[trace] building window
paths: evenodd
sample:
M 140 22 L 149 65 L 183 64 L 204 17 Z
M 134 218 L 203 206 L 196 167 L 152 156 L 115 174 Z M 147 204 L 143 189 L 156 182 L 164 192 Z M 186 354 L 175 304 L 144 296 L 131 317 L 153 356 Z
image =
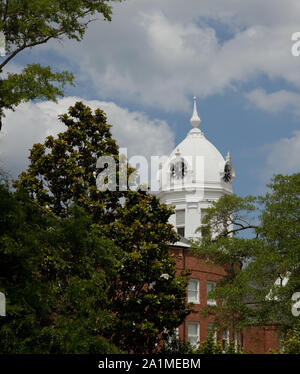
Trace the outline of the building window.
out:
M 222 334 L 222 349 L 225 351 L 229 344 L 229 329 L 227 328 L 225 329 L 223 329 Z
M 208 296 L 211 291 L 213 291 L 216 286 L 216 283 L 215 282 L 207 281 L 207 304 L 210 305 L 216 305 L 216 300 L 213 298 L 209 298 L 209 296 Z
M 214 342 L 217 343 L 217 332 L 215 326 L 214 327 L 213 323 L 208 323 L 207 328 L 207 339 L 210 336 L 212 336 Z
M 188 302 L 196 303 L 200 303 L 199 292 L 199 280 L 191 279 L 190 279 L 188 283 Z
M 182 237 L 186 236 L 185 235 L 185 228 L 183 227 L 178 227 L 177 229 L 177 233 Z
M 201 222 L 202 222 L 207 213 L 207 209 L 201 209 Z
M 176 227 L 178 234 L 182 236 L 183 238 L 185 235 L 185 210 L 176 210 Z
M 197 322 L 189 322 L 188 325 L 188 340 L 192 345 L 196 347 L 199 345 L 200 339 L 200 324 Z

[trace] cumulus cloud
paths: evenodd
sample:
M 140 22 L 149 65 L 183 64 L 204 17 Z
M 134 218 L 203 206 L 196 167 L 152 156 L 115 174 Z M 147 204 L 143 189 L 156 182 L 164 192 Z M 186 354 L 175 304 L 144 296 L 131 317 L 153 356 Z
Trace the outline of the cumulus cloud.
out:
M 180 0 L 128 0 L 114 6 L 113 22 L 97 22 L 91 25 L 83 42 L 79 44 L 67 41 L 62 44 L 51 44 L 54 50 L 79 67 L 79 80 L 91 82 L 94 95 L 105 99 L 118 99 L 128 103 L 138 103 L 142 105 L 171 111 L 188 110 L 192 95 L 203 97 L 223 92 L 228 89 L 237 88 L 242 84 L 264 75 L 272 79 L 282 79 L 296 88 L 300 88 L 300 67 L 299 60 L 291 55 L 291 34 L 298 30 L 300 11 L 299 1 L 286 0 L 283 6 L 282 0 L 246 0 L 237 2 L 236 0 L 209 0 L 184 2 Z M 223 39 L 223 33 L 218 32 L 219 25 L 226 29 L 229 35 Z
M 298 130 L 293 132 L 293 136 L 287 138 L 283 138 L 276 142 L 272 144 L 266 145 L 263 150 L 266 155 L 266 163 L 263 170 L 262 175 L 264 180 L 268 181 L 273 174 L 277 174 L 279 173 L 283 174 L 300 173 L 300 131 Z
M 19 106 L 17 112 L 7 112 L 6 117 L 4 121 L 3 130 L 0 134 L 0 153 L 1 167 L 8 171 L 15 178 L 28 164 L 29 150 L 35 142 L 41 142 L 49 135 L 55 135 L 59 132 L 64 131 L 64 126 L 57 118 L 59 114 L 66 113 L 69 106 L 73 105 L 78 100 L 82 101 L 93 109 L 100 108 L 106 112 L 108 119 L 108 123 L 112 124 L 111 130 L 114 137 L 120 146 L 128 149 L 128 156 L 137 155 L 141 155 L 149 159 L 150 155 L 160 155 L 169 154 L 174 147 L 174 135 L 165 121 L 155 119 L 151 119 L 141 112 L 133 111 L 121 107 L 112 102 L 108 102 L 93 100 L 86 100 L 74 97 L 68 97 L 59 100 L 57 104 L 48 101 L 37 103 L 26 103 Z
M 250 92 L 245 95 L 249 102 L 253 104 L 262 110 L 272 114 L 276 114 L 284 110 L 288 110 L 298 116 L 300 116 L 300 108 L 299 104 L 300 100 L 300 93 L 283 90 L 278 91 L 270 93 L 266 93 L 264 89 L 260 88 Z
M 283 82 L 286 89 L 269 93 L 260 88 L 247 93 L 245 97 L 253 105 L 272 114 L 286 109 L 298 116 L 300 112 L 298 106 L 300 91 L 300 59 L 291 55 L 291 34 L 299 30 L 300 2 L 295 0 L 225 0 L 185 0 L 127 0 L 121 3 L 115 2 L 112 23 L 99 21 L 91 24 L 82 43 L 67 40 L 62 43 L 50 42 L 31 51 L 30 56 L 33 60 L 37 57 L 55 64 L 57 68 L 75 70 L 80 90 L 78 97 L 101 98 L 101 101 L 85 101 L 91 106 L 100 104 L 108 113 L 109 120 L 114 126 L 112 130 L 120 145 L 128 147 L 132 154 L 168 154 L 174 146 L 174 135 L 165 121 L 155 120 L 138 111 L 127 111 L 126 106 L 145 109 L 154 108 L 168 112 L 190 111 L 192 96 L 205 97 L 233 89 L 243 91 L 243 84 L 258 82 L 260 86 L 264 77 L 274 82 Z M 67 98 L 57 103 L 24 104 L 14 113 L 8 113 L 5 126 L 6 134 L 0 134 L 0 151 L 3 159 L 14 173 L 23 169 L 27 162 L 28 150 L 34 142 L 41 140 L 47 135 L 61 130 L 56 114 L 66 112 L 68 106 L 74 102 L 76 98 Z M 275 157 L 278 152 L 287 157 L 285 170 L 297 170 L 296 152 L 299 136 L 295 133 L 291 138 L 283 138 L 265 149 L 268 170 L 284 169 L 283 155 L 280 160 Z M 122 103 L 122 107 L 113 103 Z

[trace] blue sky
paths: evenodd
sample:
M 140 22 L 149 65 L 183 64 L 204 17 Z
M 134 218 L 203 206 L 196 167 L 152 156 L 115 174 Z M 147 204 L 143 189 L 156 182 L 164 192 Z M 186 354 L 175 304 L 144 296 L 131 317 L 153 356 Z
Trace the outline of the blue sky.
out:
M 114 15 L 111 23 L 98 21 L 91 24 L 82 43 L 65 40 L 61 43 L 53 42 L 18 56 L 7 68 L 11 71 L 17 71 L 27 63 L 38 62 L 44 65 L 49 65 L 55 70 L 70 70 L 76 75 L 76 87 L 67 87 L 66 97 L 57 104 L 47 102 L 22 104 L 15 113 L 8 112 L 0 139 L 0 162 L 14 177 L 26 167 L 29 147 L 49 134 L 62 130 L 56 118 L 79 98 L 93 107 L 101 106 L 106 112 L 113 126 L 112 131 L 121 146 L 129 148 L 129 154 L 168 154 L 189 132 L 194 94 L 198 97 L 198 111 L 202 120 L 201 127 L 205 135 L 220 151 L 224 157 L 230 150 L 236 173 L 234 191 L 241 195 L 262 193 L 272 174 L 299 172 L 300 164 L 300 58 L 291 55 L 291 34 L 300 30 L 300 5 L 298 0 L 239 0 L 202 0 L 128 0 L 114 5 Z

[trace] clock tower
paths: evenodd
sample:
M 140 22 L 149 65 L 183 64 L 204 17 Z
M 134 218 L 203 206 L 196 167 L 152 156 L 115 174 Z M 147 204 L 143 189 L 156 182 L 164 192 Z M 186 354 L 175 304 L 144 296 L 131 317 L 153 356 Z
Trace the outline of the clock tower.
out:
M 172 152 L 160 169 L 158 174 L 159 188 L 158 196 L 162 202 L 170 206 L 175 206 L 176 213 L 170 217 L 170 222 L 181 236 L 187 239 L 196 238 L 201 234 L 195 230 L 201 225 L 201 221 L 212 201 L 217 201 L 223 194 L 232 194 L 232 182 L 235 176 L 234 168 L 231 162 L 231 157 L 229 153 L 225 159 L 213 144 L 207 140 L 204 134 L 199 128 L 201 121 L 197 112 L 196 98 L 194 96 L 194 104 L 193 113 L 190 121 L 192 128 L 188 133 L 186 137 Z
M 209 293 L 226 274 L 226 270 L 220 266 L 211 264 L 194 254 L 190 249 L 191 245 L 188 239 L 196 239 L 202 234 L 196 231 L 201 225 L 202 220 L 211 204 L 224 195 L 233 193 L 232 185 L 235 175 L 229 152 L 225 159 L 218 150 L 205 136 L 199 127 L 201 122 L 197 112 L 196 99 L 194 97 L 194 107 L 192 116 L 190 120 L 192 127 L 185 138 L 172 152 L 165 160 L 158 174 L 159 189 L 158 196 L 162 203 L 175 207 L 175 213 L 169 218 L 170 222 L 182 237 L 178 242 L 170 245 L 170 250 L 175 259 L 177 271 L 189 271 L 189 279 L 187 289 L 187 302 L 193 302 L 193 313 L 189 314 L 176 331 L 177 336 L 182 340 L 187 341 L 194 345 L 207 340 L 210 330 L 215 341 L 220 341 L 224 350 L 230 340 L 241 346 L 247 351 L 258 353 L 266 353 L 269 348 L 278 350 L 278 343 L 274 327 L 255 328 L 245 331 L 234 330 L 233 326 L 229 326 L 221 331 L 217 331 L 214 325 L 214 316 L 210 315 L 205 318 L 201 316 L 201 311 L 208 305 L 217 305 L 218 301 L 209 297 Z

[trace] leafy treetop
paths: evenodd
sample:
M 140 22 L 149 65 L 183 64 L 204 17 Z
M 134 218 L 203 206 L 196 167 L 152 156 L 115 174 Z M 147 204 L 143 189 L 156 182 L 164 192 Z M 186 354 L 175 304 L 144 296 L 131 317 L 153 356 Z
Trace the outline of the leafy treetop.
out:
M 92 218 L 94 227 L 102 238 L 111 240 L 122 250 L 118 264 L 118 280 L 111 282 L 109 297 L 111 301 L 110 309 L 116 317 L 113 327 L 108 328 L 105 335 L 122 350 L 139 353 L 152 352 L 159 347 L 160 341 L 166 339 L 165 329 L 171 330 L 180 325 L 190 310 L 185 303 L 186 286 L 187 282 L 185 274 L 177 274 L 174 259 L 169 250 L 169 245 L 177 241 L 179 237 L 168 222 L 173 210 L 160 203 L 156 196 L 140 190 L 120 189 L 120 163 L 117 145 L 111 136 L 104 112 L 99 109 L 94 112 L 82 103 L 77 101 L 74 106 L 69 108 L 69 112 L 59 117 L 67 129 L 56 137 L 46 137 L 44 144 L 35 144 L 31 149 L 30 164 L 26 172 L 21 174 L 15 185 L 18 191 L 25 191 L 36 203 L 50 211 L 56 217 L 69 217 L 71 207 L 74 203 L 84 209 Z M 100 171 L 96 168 L 98 156 L 112 156 L 116 163 L 116 191 L 101 191 L 96 188 L 96 177 Z M 127 170 L 128 175 L 132 175 L 133 169 L 128 165 Z
M 65 38 L 81 41 L 90 22 L 94 20 L 100 15 L 107 21 L 111 21 L 112 9 L 110 3 L 117 0 L 0 0 L 0 29 L 5 38 L 6 55 L 0 60 L 0 73 L 17 56 L 24 51 L 53 40 L 61 40 Z M 37 63 L 27 65 L 20 73 L 13 73 L 9 72 L 6 76 L 2 76 L 0 82 L 0 131 L 2 123 L 1 119 L 4 115 L 4 109 L 14 110 L 19 103 L 37 99 L 46 99 L 56 101 L 57 96 L 63 96 L 63 90 L 66 83 L 74 84 L 74 76 L 67 72 L 52 72 L 49 66 L 44 67 Z
M 195 253 L 201 257 L 207 259 L 212 263 L 224 266 L 228 274 L 218 284 L 213 294 L 220 301 L 217 306 L 207 308 L 206 313 L 210 313 L 216 316 L 215 322 L 223 326 L 230 324 L 237 327 L 256 325 L 276 324 L 285 329 L 290 328 L 296 321 L 291 312 L 292 294 L 300 290 L 300 173 L 287 176 L 276 175 L 268 186 L 268 191 L 264 196 L 243 198 L 232 195 L 223 196 L 218 202 L 214 202 L 205 217 L 201 228 L 202 237 L 193 244 Z

